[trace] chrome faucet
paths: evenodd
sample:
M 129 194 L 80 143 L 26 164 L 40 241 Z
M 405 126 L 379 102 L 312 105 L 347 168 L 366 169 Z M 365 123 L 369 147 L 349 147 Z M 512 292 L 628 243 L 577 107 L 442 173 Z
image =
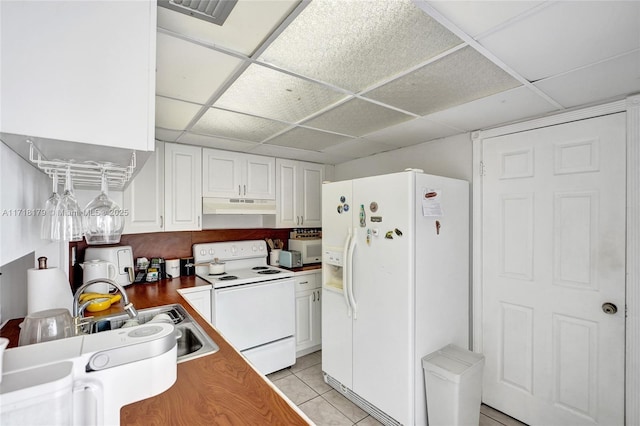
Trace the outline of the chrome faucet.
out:
M 84 324 L 82 321 L 84 311 L 88 305 L 96 300 L 89 300 L 80 305 L 79 301 L 80 295 L 89 286 L 93 284 L 104 282 L 116 288 L 122 295 L 122 299 L 124 303 L 124 310 L 132 320 L 137 317 L 138 313 L 132 303 L 130 302 L 125 290 L 119 283 L 109 279 L 101 278 L 88 281 L 79 287 L 74 294 L 72 311 L 74 322 L 76 335 L 82 333 L 82 327 Z

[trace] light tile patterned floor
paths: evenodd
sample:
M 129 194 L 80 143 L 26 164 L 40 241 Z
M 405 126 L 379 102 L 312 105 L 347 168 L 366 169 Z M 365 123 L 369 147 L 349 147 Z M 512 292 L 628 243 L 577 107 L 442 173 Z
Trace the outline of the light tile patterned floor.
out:
M 298 358 L 296 364 L 291 367 L 266 376 L 318 426 L 330 425 L 361 426 L 369 426 L 382 425 L 378 421 L 369 415 L 324 382 L 321 367 L 321 351 Z M 523 424 L 498 411 L 483 405 L 481 411 L 479 426 L 523 426 Z

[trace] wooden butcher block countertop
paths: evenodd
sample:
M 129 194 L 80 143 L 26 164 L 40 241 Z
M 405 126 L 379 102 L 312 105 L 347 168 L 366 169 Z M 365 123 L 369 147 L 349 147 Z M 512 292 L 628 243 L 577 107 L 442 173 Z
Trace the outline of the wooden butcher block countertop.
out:
M 215 353 L 183 362 L 177 365 L 177 380 L 171 388 L 157 396 L 124 406 L 121 410 L 121 425 L 279 425 L 306 425 L 310 422 L 275 390 L 265 378 L 254 370 L 236 350 L 178 294 L 177 290 L 211 285 L 198 277 L 191 276 L 143 284 L 136 284 L 126 287 L 127 294 L 137 309 L 177 303 L 181 304 L 215 342 L 221 348 Z M 17 342 L 18 331 L 10 329 L 17 328 L 18 320 L 11 320 L 2 330 L 2 335 L 11 338 L 13 347 Z M 95 314 L 105 315 L 122 311 L 122 301 L 107 310 Z

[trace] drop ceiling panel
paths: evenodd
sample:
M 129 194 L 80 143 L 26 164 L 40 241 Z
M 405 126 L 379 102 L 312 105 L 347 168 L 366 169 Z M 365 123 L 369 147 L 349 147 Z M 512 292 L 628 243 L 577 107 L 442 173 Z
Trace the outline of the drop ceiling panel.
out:
M 200 110 L 202 106 L 194 104 L 166 98 L 160 96 L 156 96 L 155 121 L 156 126 L 167 129 L 178 130 L 184 129 L 193 118 Z
M 159 33 L 157 37 L 156 94 L 204 104 L 211 96 L 238 68 L 242 64 L 242 60 L 165 34 Z
M 211 148 L 222 149 L 240 152 L 247 152 L 259 145 L 256 143 L 234 140 L 216 137 L 201 135 L 190 133 L 186 133 L 179 138 L 179 142 L 199 146 Z
M 626 55 L 588 67 L 535 83 L 537 87 L 550 95 L 565 107 L 572 107 L 616 97 L 620 98 L 631 93 L 640 93 L 640 49 Z
M 458 128 L 465 131 L 470 131 L 488 128 L 499 124 L 521 120 L 525 118 L 539 116 L 554 111 L 555 107 L 528 88 L 519 87 L 514 89 L 435 113 L 427 116 L 431 120 Z
M 198 20 L 174 11 L 163 8 L 158 8 L 158 27 L 162 28 L 247 55 L 251 55 L 257 48 L 280 24 L 299 2 L 298 0 L 251 1 L 239 0 L 223 26 L 214 25 L 207 22 Z
M 530 81 L 535 81 L 603 60 L 627 52 L 640 47 L 640 1 L 561 1 L 544 8 L 511 25 L 480 39 L 480 43 L 520 74 Z
M 415 71 L 365 94 L 364 96 L 399 108 L 420 115 L 425 115 L 491 95 L 520 85 L 519 82 L 474 49 L 470 47 L 465 47 Z
M 353 99 L 319 116 L 304 123 L 305 126 L 353 136 L 361 136 L 389 126 L 394 125 L 412 119 L 413 117 L 403 113 L 369 102 L 359 99 Z
M 429 1 L 428 3 L 439 12 L 459 28 L 472 37 L 482 34 L 499 25 L 544 3 L 543 1 Z
M 376 141 L 396 148 L 409 146 L 440 138 L 457 134 L 462 130 L 458 129 L 434 122 L 425 118 L 420 117 L 410 121 L 369 134 L 365 138 L 368 140 Z
M 388 151 L 395 149 L 394 148 L 379 142 L 365 139 L 366 138 L 358 138 L 326 149 L 324 152 L 328 154 L 356 158 L 360 158 Z
M 265 139 L 283 130 L 287 127 L 285 124 L 262 118 L 211 108 L 210 108 L 191 129 L 195 132 L 207 135 L 239 139 L 256 142 L 260 142 Z
M 330 89 L 325 86 L 280 72 L 260 65 L 251 64 L 214 104 L 214 106 L 269 118 L 290 122 L 296 122 L 346 97 L 345 94 Z
M 373 0 L 369 1 L 319 0 L 310 3 L 300 14 L 264 52 L 259 59 L 285 69 L 356 92 L 418 64 L 461 43 L 460 39 L 450 32 L 408 0 L 394 1 Z
M 349 137 L 323 132 L 315 130 L 297 127 L 265 142 L 267 144 L 284 146 L 315 151 L 321 151 L 324 149 L 350 139 Z
M 183 133 L 181 130 L 174 130 L 164 129 L 159 127 L 155 127 L 155 139 L 162 141 L 169 142 L 173 142 L 177 141 L 178 137 Z
M 261 144 L 251 151 L 252 154 L 292 159 L 327 164 L 334 164 L 350 160 L 353 158 L 312 151 L 303 150 L 275 145 Z

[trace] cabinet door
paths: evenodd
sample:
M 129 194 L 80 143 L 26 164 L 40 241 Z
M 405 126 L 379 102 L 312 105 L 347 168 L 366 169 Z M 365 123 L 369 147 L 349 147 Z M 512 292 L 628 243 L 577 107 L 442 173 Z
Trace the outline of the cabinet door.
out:
M 203 151 L 202 173 L 203 191 L 203 197 L 237 198 L 242 196 L 243 174 L 243 159 L 240 154 L 226 151 L 216 150 L 204 148 Z
M 3 1 L 0 25 L 2 29 L 2 79 L 0 99 L 2 114 L 0 131 L 4 132 L 54 140 L 69 141 L 147 151 L 153 149 L 154 143 L 156 32 L 156 2 L 138 1 L 103 2 L 99 1 L 46 1 L 42 2 L 20 1 Z
M 180 293 L 194 309 L 204 318 L 210 323 L 212 319 L 212 309 L 211 294 L 212 290 L 209 289 L 205 290 L 199 291 Z
M 317 297 L 318 290 L 307 290 L 296 293 L 296 349 L 298 351 L 303 350 L 311 346 L 314 338 L 313 315 L 315 302 L 315 298 Z
M 276 226 L 283 228 L 289 228 L 299 226 L 299 215 L 297 214 L 298 206 L 298 180 L 297 176 L 298 168 L 298 162 L 289 160 L 276 159 L 276 203 L 277 207 L 276 214 Z
M 300 217 L 300 226 L 307 227 L 321 227 L 321 190 L 323 178 L 323 173 L 324 169 L 323 165 L 312 163 L 301 163 L 299 167 L 300 182 L 301 182 L 299 194 L 299 208 L 298 213 Z
M 172 231 L 197 230 L 201 229 L 202 195 L 201 178 L 201 165 L 202 149 L 198 147 L 169 143 L 165 143 L 165 230 Z
M 156 150 L 149 158 L 142 168 L 124 191 L 123 197 L 123 207 L 128 213 L 125 217 L 125 225 L 123 233 L 128 234 L 136 233 L 159 232 L 163 230 L 164 224 L 164 143 L 156 141 Z
M 245 172 L 245 183 L 243 183 L 243 197 L 253 199 L 270 199 L 272 200 L 276 198 L 275 179 L 275 158 L 255 155 L 246 155 Z

